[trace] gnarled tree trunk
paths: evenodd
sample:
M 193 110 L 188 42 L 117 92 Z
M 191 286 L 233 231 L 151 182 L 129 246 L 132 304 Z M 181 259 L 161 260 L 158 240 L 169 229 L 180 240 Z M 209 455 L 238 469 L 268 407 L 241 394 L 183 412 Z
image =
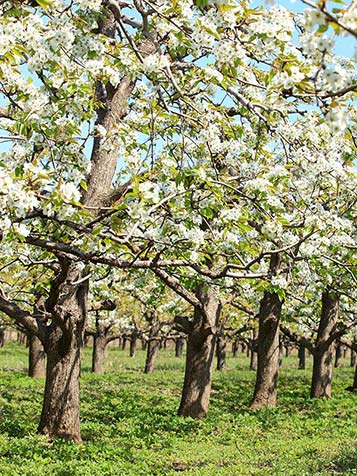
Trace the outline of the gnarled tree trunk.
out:
M 46 380 L 43 405 L 38 432 L 46 435 L 50 438 L 57 437 L 77 442 L 81 441 L 80 428 L 80 374 L 81 358 L 84 334 L 82 325 L 79 321 L 78 324 L 74 330 L 73 335 L 65 334 L 58 328 L 54 328 L 48 337 L 45 347 L 47 357 Z
M 29 335 L 29 364 L 28 373 L 29 377 L 36 378 L 41 378 L 45 377 L 46 373 L 45 352 L 43 345 L 39 338 L 35 335 Z
M 337 322 L 338 318 L 339 300 L 337 295 L 326 290 L 322 295 L 322 303 L 321 316 L 318 331 L 318 335 L 313 354 L 313 371 L 311 387 L 311 398 L 329 398 L 331 395 L 331 388 L 333 361 L 333 356 L 334 344 L 332 336 L 336 329 Z
M 211 390 L 211 383 L 213 362 L 215 345 L 215 338 L 216 328 L 221 310 L 221 304 L 218 302 L 213 290 L 202 285 L 197 286 L 196 295 L 200 302 L 202 307 L 195 306 L 193 321 L 186 323 L 189 327 L 187 344 L 186 363 L 184 383 L 181 400 L 178 412 L 179 416 L 186 416 L 194 418 L 203 418 L 207 415 Z

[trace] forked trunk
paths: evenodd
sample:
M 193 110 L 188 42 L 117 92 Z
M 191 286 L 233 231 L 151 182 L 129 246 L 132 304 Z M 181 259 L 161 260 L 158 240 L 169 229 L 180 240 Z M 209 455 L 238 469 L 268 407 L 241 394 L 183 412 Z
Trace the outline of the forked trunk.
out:
M 304 344 L 300 343 L 298 347 L 298 358 L 299 360 L 298 369 L 305 369 L 306 365 L 306 348 Z
M 57 437 L 77 442 L 81 441 L 80 430 L 80 409 L 79 382 L 80 374 L 81 356 L 83 340 L 82 333 L 76 334 L 71 338 L 65 338 L 57 328 L 49 338 L 46 347 L 47 358 L 46 381 L 42 412 L 38 432 L 46 435 L 50 438 Z
M 322 296 L 322 302 L 321 317 L 318 331 L 318 335 L 313 354 L 313 371 L 311 389 L 311 398 L 329 398 L 331 395 L 331 386 L 332 376 L 334 343 L 331 337 L 336 328 L 338 317 L 339 301 L 337 296 L 329 291 L 325 291 Z
M 211 390 L 211 383 L 215 344 L 215 334 L 221 309 L 221 305 L 217 300 L 212 289 L 206 289 L 203 285 L 199 285 L 196 291 L 196 295 L 202 304 L 202 309 L 196 307 L 194 311 L 194 321 L 189 323 L 190 327 L 190 331 L 188 335 L 184 383 L 181 400 L 178 414 L 182 416 L 202 419 L 206 416 L 208 409 Z
M 148 374 L 153 372 L 155 368 L 156 362 L 160 347 L 160 340 L 156 338 L 152 338 L 154 339 L 150 339 L 147 345 L 147 352 L 144 373 Z
M 28 376 L 34 378 L 41 378 L 45 377 L 46 372 L 45 357 L 45 351 L 41 341 L 38 337 L 34 335 L 29 335 L 29 361 Z
M 260 305 L 259 316 L 258 349 L 258 360 L 256 382 L 253 400 L 250 407 L 252 409 L 270 406 L 275 406 L 277 402 L 277 383 L 279 364 L 279 356 L 280 352 L 279 341 L 279 332 L 282 303 L 279 297 L 276 293 L 265 292 Z
M 92 372 L 95 373 L 100 374 L 104 373 L 105 352 L 107 345 L 107 338 L 103 335 L 95 335 L 93 338 L 93 342 L 92 365 Z

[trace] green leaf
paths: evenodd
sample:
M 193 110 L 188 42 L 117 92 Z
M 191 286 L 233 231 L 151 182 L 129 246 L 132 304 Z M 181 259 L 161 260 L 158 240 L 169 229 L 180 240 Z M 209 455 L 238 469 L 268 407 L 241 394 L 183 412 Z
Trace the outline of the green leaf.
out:
M 46 9 L 54 5 L 54 4 L 53 0 L 35 0 L 37 4 L 41 7 Z

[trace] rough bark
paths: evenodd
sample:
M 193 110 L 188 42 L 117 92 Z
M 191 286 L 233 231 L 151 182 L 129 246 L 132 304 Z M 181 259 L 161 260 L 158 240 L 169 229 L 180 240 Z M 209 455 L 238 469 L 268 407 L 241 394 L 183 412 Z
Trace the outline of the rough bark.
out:
M 259 316 L 258 349 L 258 360 L 256 381 L 253 400 L 250 407 L 252 409 L 270 406 L 275 406 L 277 402 L 277 383 L 279 364 L 279 328 L 282 304 L 281 301 L 276 293 L 265 292 L 260 305 Z
M 331 292 L 325 291 L 322 295 L 322 307 L 317 339 L 314 349 L 313 356 L 313 371 L 311 387 L 311 398 L 329 398 L 331 395 L 331 388 L 334 344 L 332 336 L 336 329 L 338 317 L 339 301 L 338 296 Z
M 46 380 L 43 405 L 39 427 L 38 432 L 46 435 L 50 438 L 57 437 L 77 442 L 81 441 L 80 428 L 80 398 L 79 394 L 80 386 L 79 379 L 84 332 L 83 319 L 78 319 L 72 333 L 64 333 L 59 328 L 54 326 L 49 335 L 45 347 L 47 357 Z
M 193 321 L 187 323 L 190 327 L 187 343 L 186 364 L 184 382 L 181 400 L 178 412 L 179 416 L 184 416 L 201 419 L 206 416 L 208 409 L 211 390 L 211 382 L 215 343 L 216 328 L 221 310 L 221 305 L 218 301 L 212 289 L 208 288 L 203 285 L 199 285 L 196 290 L 196 296 L 201 303 L 201 307 L 195 305 Z
M 36 378 L 41 378 L 45 377 L 46 373 L 45 352 L 43 345 L 39 338 L 35 335 L 29 335 L 29 364 L 28 373 L 29 377 Z

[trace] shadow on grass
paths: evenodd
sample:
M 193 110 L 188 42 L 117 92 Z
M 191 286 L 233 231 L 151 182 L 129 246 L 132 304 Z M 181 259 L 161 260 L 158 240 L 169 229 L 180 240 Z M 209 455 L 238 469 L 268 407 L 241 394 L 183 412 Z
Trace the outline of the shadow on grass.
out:
M 331 474 L 339 474 L 347 476 L 348 475 L 353 475 L 357 474 L 357 441 L 354 447 L 350 448 L 346 448 L 345 450 L 340 452 L 338 456 L 330 462 L 327 468 L 325 467 L 320 468 L 322 471 L 327 469 L 331 471 Z

